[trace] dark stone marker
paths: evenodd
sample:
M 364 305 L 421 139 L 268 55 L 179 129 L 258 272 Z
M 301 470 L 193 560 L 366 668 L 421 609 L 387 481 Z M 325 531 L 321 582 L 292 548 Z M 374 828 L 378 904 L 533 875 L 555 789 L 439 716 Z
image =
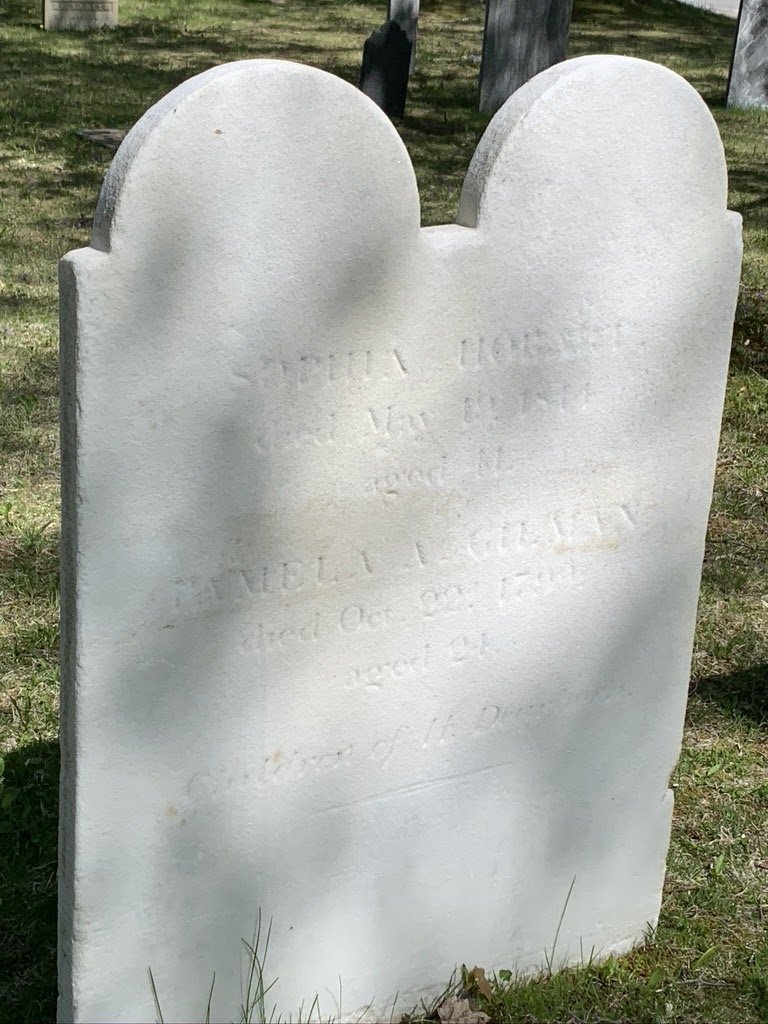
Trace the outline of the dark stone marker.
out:
M 420 0 L 389 0 L 388 19 L 396 21 L 406 34 L 411 44 L 410 73 L 414 70 L 415 62 L 416 42 L 418 26 L 419 6 Z
M 768 108 L 768 0 L 742 0 L 727 92 L 727 105 L 738 107 L 759 107 Z
M 508 97 L 534 76 L 552 65 L 565 59 L 572 8 L 572 0 L 487 0 L 483 51 L 480 78 L 480 110 L 493 113 L 501 107 Z
M 411 56 L 411 44 L 406 34 L 397 22 L 390 20 L 365 40 L 360 81 L 360 89 L 391 117 L 403 118 L 404 114 Z

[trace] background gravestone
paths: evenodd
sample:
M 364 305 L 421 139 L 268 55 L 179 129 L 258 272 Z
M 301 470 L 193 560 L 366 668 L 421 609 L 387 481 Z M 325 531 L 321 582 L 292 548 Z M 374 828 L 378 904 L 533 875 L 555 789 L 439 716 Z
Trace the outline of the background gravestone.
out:
M 400 118 L 404 117 L 411 57 L 411 44 L 404 30 L 396 21 L 389 20 L 366 40 L 364 46 L 360 82 L 360 90 L 376 103 L 388 116 Z
M 92 30 L 105 27 L 113 28 L 118 26 L 118 0 L 44 0 L 43 7 L 44 29 L 49 30 Z
M 410 72 L 413 72 L 415 64 L 416 44 L 418 28 L 419 0 L 389 0 L 388 19 L 396 21 L 404 31 L 411 45 Z
M 727 93 L 727 105 L 739 107 L 768 107 L 768 0 L 742 0 Z
M 523 84 L 547 68 L 565 59 L 571 18 L 572 0 L 487 0 L 480 80 L 479 110 L 493 113 Z
M 259 910 L 273 922 L 265 980 L 283 1020 L 319 994 L 327 1018 L 385 1020 L 440 992 L 457 962 L 536 971 L 558 932 L 556 964 L 622 952 L 641 942 L 659 912 L 673 799 L 667 783 L 680 749 L 699 583 L 739 273 L 739 217 L 727 213 L 725 160 L 715 124 L 699 94 L 669 70 L 625 57 L 589 57 L 557 66 L 521 89 L 490 124 L 467 173 L 457 224 L 421 230 L 417 187 L 406 149 L 384 114 L 355 88 L 320 71 L 283 62 L 242 62 L 211 70 L 174 90 L 134 127 L 115 158 L 100 197 L 91 245 L 62 260 L 62 769 L 60 925 L 60 1021 L 154 1021 L 146 968 L 152 968 L 167 1021 L 200 1018 L 216 971 L 211 1020 L 238 1019 L 243 947 Z M 341 976 L 344 1007 L 331 1002 Z

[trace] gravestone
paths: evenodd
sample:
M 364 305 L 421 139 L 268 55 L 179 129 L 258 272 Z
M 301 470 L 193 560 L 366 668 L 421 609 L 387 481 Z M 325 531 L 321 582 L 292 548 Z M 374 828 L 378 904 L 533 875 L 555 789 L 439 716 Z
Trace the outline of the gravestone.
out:
M 91 244 L 61 261 L 63 507 L 60 1021 L 154 1021 L 147 970 L 150 966 L 167 1022 L 201 1018 L 215 971 L 211 1020 L 239 1019 L 244 946 L 258 912 L 273 922 L 263 981 L 278 979 L 265 1008 L 286 1020 L 318 995 L 325 1018 L 387 1020 L 440 993 L 458 962 L 529 972 L 541 967 L 558 934 L 553 966 L 624 952 L 642 941 L 659 912 L 673 802 L 667 783 L 680 749 L 699 583 L 740 267 L 740 218 L 726 211 L 726 167 L 717 128 L 700 96 L 672 71 L 631 58 L 590 56 L 554 67 L 518 91 L 491 123 L 467 172 L 457 224 L 421 230 L 417 186 L 407 151 L 386 116 L 359 91 L 324 72 L 286 62 L 248 61 L 212 69 L 172 91 L 132 129 L 113 161 L 100 197 Z
M 479 88 L 479 110 L 494 113 L 518 89 L 526 82 L 549 67 L 565 59 L 567 47 L 572 5 L 572 0 L 487 0 Z
M 686 4 L 716 13 L 735 18 L 739 16 L 740 0 L 682 0 Z
M 742 0 L 727 91 L 727 106 L 768 108 L 768 0 Z
M 45 30 L 93 30 L 106 27 L 113 28 L 118 26 L 118 0 L 43 0 L 43 21 Z
M 400 118 L 404 117 L 411 57 L 411 43 L 403 29 L 396 21 L 388 20 L 365 41 L 360 80 L 360 90 L 378 105 L 388 116 Z
M 389 0 L 388 11 L 388 20 L 393 20 L 397 22 L 405 33 L 411 45 L 411 53 L 409 69 L 413 72 L 415 64 L 416 43 L 418 30 L 419 0 Z

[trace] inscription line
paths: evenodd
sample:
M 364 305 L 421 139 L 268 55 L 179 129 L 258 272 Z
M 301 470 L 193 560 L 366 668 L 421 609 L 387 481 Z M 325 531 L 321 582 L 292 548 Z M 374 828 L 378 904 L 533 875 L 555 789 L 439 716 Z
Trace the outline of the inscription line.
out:
M 365 806 L 389 798 L 432 789 L 444 783 L 485 774 L 497 770 L 512 767 L 519 764 L 519 760 L 508 761 L 466 771 L 396 788 L 379 794 L 333 805 L 321 809 L 315 812 L 315 816 L 331 813 L 351 807 Z

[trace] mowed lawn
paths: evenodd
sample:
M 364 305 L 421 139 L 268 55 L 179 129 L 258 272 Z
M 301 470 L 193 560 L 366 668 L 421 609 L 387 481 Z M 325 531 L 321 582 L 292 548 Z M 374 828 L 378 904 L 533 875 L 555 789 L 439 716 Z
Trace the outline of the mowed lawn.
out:
M 6 0 L 0 14 L 0 752 L 5 760 L 0 795 L 0 1024 L 53 1020 L 55 1012 L 58 618 L 57 260 L 65 251 L 88 243 L 91 217 L 111 154 L 76 135 L 83 127 L 127 128 L 153 103 L 184 79 L 216 64 L 241 58 L 276 57 L 308 62 L 356 83 L 364 37 L 384 19 L 385 0 L 288 0 L 283 7 L 258 0 L 120 0 L 120 29 L 87 34 L 43 32 L 37 0 Z M 768 1022 L 768 290 L 768 113 L 725 110 L 723 97 L 735 27 L 733 21 L 667 0 L 576 0 L 569 55 L 604 52 L 634 55 L 665 64 L 686 77 L 706 99 L 721 129 L 730 171 L 730 206 L 744 217 L 745 256 L 714 502 L 710 521 L 683 754 L 672 780 L 676 793 L 675 819 L 661 921 L 648 946 L 623 959 L 518 985 L 510 975 L 495 979 L 490 1002 L 477 991 L 478 1003 L 499 1021 Z M 476 0 L 422 0 L 418 61 L 401 130 L 416 167 L 426 225 L 453 220 L 465 168 L 488 119 L 476 113 L 476 56 L 480 53 L 483 7 Z

